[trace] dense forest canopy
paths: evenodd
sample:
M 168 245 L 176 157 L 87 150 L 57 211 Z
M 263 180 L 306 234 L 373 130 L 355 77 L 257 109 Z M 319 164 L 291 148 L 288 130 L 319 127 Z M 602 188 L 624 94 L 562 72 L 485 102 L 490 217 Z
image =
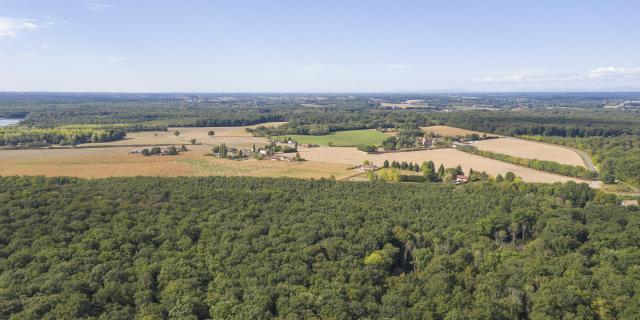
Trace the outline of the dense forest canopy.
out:
M 0 319 L 345 319 L 368 318 L 427 319 L 626 319 L 640 315 L 640 220 L 637 209 L 620 207 L 617 197 L 591 189 L 585 184 L 526 184 L 517 179 L 481 180 L 463 185 L 419 183 L 351 182 L 256 178 L 116 178 L 93 180 L 33 177 L 0 177 Z M 566 145 L 590 152 L 599 170 L 599 177 L 606 182 L 623 181 L 640 187 L 640 111 L 616 106 L 640 98 L 637 94 L 615 93 L 581 94 L 452 94 L 322 95 L 300 94 L 39 94 L 1 93 L 0 117 L 26 118 L 19 126 L 0 128 L 0 145 L 32 147 L 118 140 L 133 131 L 166 130 L 168 126 L 242 126 L 274 121 L 289 122 L 278 128 L 257 127 L 254 135 L 321 135 L 340 130 L 396 128 L 398 136 L 385 140 L 384 149 L 394 150 L 413 145 L 422 133 L 420 126 L 442 124 Z M 485 154 L 502 160 L 569 175 L 591 177 L 593 173 L 548 162 Z M 401 103 L 408 100 L 421 101 L 419 106 L 400 109 L 381 107 L 382 102 Z
M 496 133 L 504 135 L 534 135 L 572 137 L 607 136 L 632 135 L 640 135 L 640 110 L 607 110 L 546 109 L 523 112 L 485 111 L 477 110 L 437 114 L 432 119 L 443 124 L 480 131 Z
M 611 197 L 574 183 L 538 185 L 509 182 L 462 185 L 367 183 L 261 178 L 116 178 L 97 180 L 32 177 L 0 177 L 0 319 L 166 319 L 321 319 L 387 318 L 410 319 L 587 319 L 632 318 L 640 313 L 639 270 L 640 217 L 637 211 L 619 207 Z

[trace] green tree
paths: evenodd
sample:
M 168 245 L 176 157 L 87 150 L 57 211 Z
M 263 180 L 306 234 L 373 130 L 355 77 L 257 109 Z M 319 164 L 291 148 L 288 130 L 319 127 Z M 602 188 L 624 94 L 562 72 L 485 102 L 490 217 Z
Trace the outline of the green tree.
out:
M 512 182 L 514 181 L 516 177 L 514 173 L 509 171 L 505 174 L 504 179 L 507 181 Z

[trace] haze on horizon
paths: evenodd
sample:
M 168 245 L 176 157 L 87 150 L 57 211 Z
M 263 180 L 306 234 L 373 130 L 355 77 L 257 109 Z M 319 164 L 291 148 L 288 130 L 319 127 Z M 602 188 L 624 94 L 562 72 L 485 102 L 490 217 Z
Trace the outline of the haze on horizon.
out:
M 56 0 L 0 0 L 0 91 L 175 92 L 422 92 L 445 91 L 640 91 L 640 29 L 636 26 L 640 2 L 634 1 L 463 1 L 276 1 L 192 1 Z

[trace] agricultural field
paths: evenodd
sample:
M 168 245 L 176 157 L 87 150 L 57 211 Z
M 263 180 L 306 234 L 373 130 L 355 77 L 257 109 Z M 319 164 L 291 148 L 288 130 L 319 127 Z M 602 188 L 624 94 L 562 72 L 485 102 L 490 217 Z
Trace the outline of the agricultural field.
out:
M 488 136 L 498 136 L 498 135 L 481 132 L 453 127 L 447 126 L 430 126 L 426 127 L 421 127 L 422 130 L 428 133 L 433 133 L 440 136 L 450 137 L 463 136 L 474 134 L 477 134 L 481 136 L 485 134 Z
M 330 144 L 335 147 L 345 147 L 356 146 L 361 144 L 381 146 L 383 141 L 389 136 L 375 130 L 351 130 L 349 131 L 340 131 L 327 135 L 316 136 L 308 135 L 291 135 L 274 137 L 274 138 L 281 139 L 290 138 L 296 141 L 300 144 L 314 144 L 322 146 L 329 146 Z
M 0 151 L 0 176 L 21 175 L 67 176 L 87 178 L 99 178 L 117 176 L 208 176 L 212 175 L 233 176 L 257 176 L 311 178 L 327 178 L 332 175 L 339 179 L 354 174 L 348 170 L 349 165 L 337 163 L 320 163 L 311 161 L 299 162 L 273 161 L 266 160 L 260 161 L 252 159 L 241 161 L 235 161 L 206 156 L 210 149 L 208 145 L 189 146 L 190 151 L 184 152 L 176 156 L 154 156 L 130 155 L 126 153 L 133 148 L 127 147 L 59 149 L 17 150 L 6 150 Z
M 346 164 L 354 166 L 361 164 L 366 160 L 373 162 L 376 166 L 382 166 L 384 160 L 394 161 L 419 163 L 430 160 L 434 162 L 437 168 L 441 163 L 446 167 L 454 167 L 460 164 L 465 172 L 471 168 L 477 171 L 485 171 L 491 175 L 504 174 L 509 171 L 514 173 L 525 181 L 547 183 L 572 181 L 579 182 L 586 182 L 595 187 L 597 184 L 585 180 L 557 175 L 486 158 L 479 156 L 450 149 L 422 150 L 422 151 L 387 153 L 381 154 L 369 154 L 358 151 L 354 148 L 318 147 L 320 148 L 304 148 L 300 150 L 301 156 L 306 159 L 317 162 Z
M 572 149 L 566 147 L 544 143 L 533 141 L 509 137 L 492 139 L 473 142 L 473 145 L 479 149 L 512 156 L 529 159 L 534 159 L 552 161 L 563 164 L 585 167 L 585 163 L 580 155 Z
M 136 132 L 127 134 L 126 138 L 122 140 L 105 143 L 90 143 L 80 145 L 82 146 L 102 146 L 106 145 L 115 146 L 159 145 L 170 144 L 174 145 L 187 144 L 191 144 L 191 139 L 196 139 L 197 143 L 208 145 L 215 145 L 223 143 L 236 147 L 249 147 L 254 144 L 261 146 L 268 143 L 267 139 L 259 137 L 254 137 L 245 131 L 245 128 L 253 128 L 259 126 L 278 126 L 287 122 L 271 122 L 257 125 L 240 127 L 171 127 L 166 131 L 158 131 Z M 216 135 L 212 136 L 208 135 L 209 131 L 213 131 Z M 179 136 L 174 134 L 179 131 Z
M 420 106 L 418 105 L 407 103 L 381 103 L 381 107 L 384 108 L 395 108 L 400 109 L 415 108 Z

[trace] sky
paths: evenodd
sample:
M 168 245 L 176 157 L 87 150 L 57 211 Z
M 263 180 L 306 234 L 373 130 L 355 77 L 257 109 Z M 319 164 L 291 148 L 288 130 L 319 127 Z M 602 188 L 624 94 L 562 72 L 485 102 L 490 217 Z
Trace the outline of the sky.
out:
M 0 91 L 135 92 L 423 92 L 488 91 L 640 91 L 640 28 L 638 21 L 640 1 L 602 0 L 443 1 L 313 0 L 181 0 L 0 0 Z

